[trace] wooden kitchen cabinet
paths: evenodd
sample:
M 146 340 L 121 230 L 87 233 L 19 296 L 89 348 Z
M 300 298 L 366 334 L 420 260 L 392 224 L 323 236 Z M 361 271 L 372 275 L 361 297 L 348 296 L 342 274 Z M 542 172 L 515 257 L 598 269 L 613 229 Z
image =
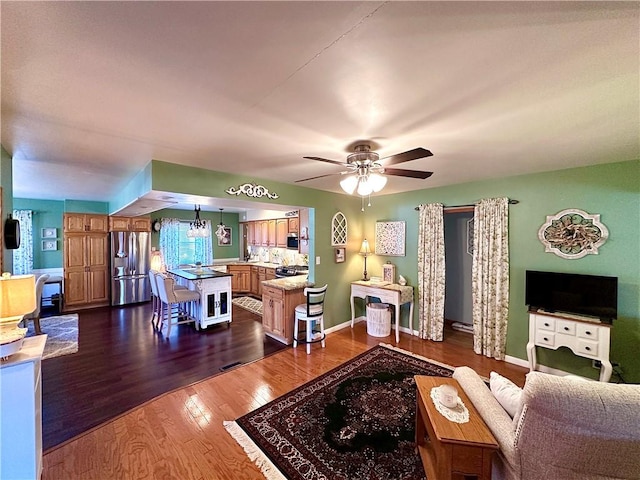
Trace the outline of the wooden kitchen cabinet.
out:
M 64 266 L 64 309 L 79 308 L 107 305 L 109 304 L 109 256 L 107 235 L 98 233 L 82 234 L 71 233 L 64 236 L 63 258 Z
M 251 246 L 255 245 L 255 222 L 247 222 L 246 225 L 246 232 L 247 236 L 246 241 L 246 245 L 251 245 Z
M 289 231 L 289 223 L 288 219 L 275 219 L 276 226 L 276 230 L 275 234 L 276 242 L 276 246 L 278 247 L 287 248 L 287 238 Z
M 299 229 L 299 220 L 297 217 L 293 217 L 288 219 L 288 232 L 291 233 L 298 233 Z
M 227 272 L 233 275 L 232 280 L 232 293 L 249 293 L 251 290 L 251 266 L 247 265 L 228 265 Z
M 272 220 L 268 220 L 268 234 L 267 245 L 271 247 L 275 247 L 276 245 L 276 221 L 277 220 L 273 219 Z
M 259 222 L 260 236 L 260 245 L 263 246 L 268 246 L 269 244 L 269 222 L 266 220 L 264 220 Z
M 151 232 L 151 221 L 150 217 L 131 217 L 109 216 L 109 232 L 118 231 L 142 231 Z
M 263 327 L 266 334 L 285 344 L 291 344 L 293 340 L 294 310 L 296 306 L 307 301 L 303 293 L 304 289 L 286 290 L 267 285 L 262 287 L 263 317 Z
M 63 214 L 63 229 L 64 233 L 102 232 L 107 233 L 108 231 L 108 216 L 99 214 L 66 213 Z

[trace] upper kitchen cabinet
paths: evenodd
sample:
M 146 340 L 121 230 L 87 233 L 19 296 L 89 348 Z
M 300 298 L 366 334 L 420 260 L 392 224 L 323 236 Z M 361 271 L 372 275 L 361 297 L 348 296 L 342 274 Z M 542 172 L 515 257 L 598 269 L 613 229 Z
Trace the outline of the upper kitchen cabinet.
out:
M 131 217 L 109 216 L 109 232 L 120 231 L 140 231 L 151 232 L 151 221 L 150 217 Z
M 288 219 L 288 232 L 291 233 L 298 233 L 299 229 L 299 219 L 296 217 L 292 217 Z
M 275 237 L 276 243 L 275 241 L 277 247 L 281 247 L 286 248 L 287 246 L 287 238 L 289 231 L 289 221 L 286 219 L 278 219 L 274 222 L 276 222 L 276 233 Z
M 108 215 L 94 214 L 70 213 L 64 213 L 63 218 L 63 229 L 65 233 L 77 233 L 94 232 L 107 233 L 109 224 Z

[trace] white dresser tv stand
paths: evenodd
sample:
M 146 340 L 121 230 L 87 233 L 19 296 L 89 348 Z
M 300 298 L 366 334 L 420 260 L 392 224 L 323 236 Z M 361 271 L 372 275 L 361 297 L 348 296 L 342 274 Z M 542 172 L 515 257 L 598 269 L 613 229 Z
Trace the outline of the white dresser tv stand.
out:
M 612 365 L 609 359 L 611 325 L 575 315 L 536 311 L 529 313 L 529 340 L 527 344 L 527 355 L 531 372 L 537 369 L 536 346 L 556 350 L 562 346 L 568 347 L 575 355 L 600 361 L 602 365 L 599 378 L 600 382 L 609 382 L 612 372 Z

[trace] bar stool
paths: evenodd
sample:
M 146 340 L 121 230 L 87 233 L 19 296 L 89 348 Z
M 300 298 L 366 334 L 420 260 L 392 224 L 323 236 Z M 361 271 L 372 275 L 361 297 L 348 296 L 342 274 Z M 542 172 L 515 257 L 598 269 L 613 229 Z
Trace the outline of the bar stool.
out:
M 151 322 L 154 327 L 158 328 L 160 324 L 160 314 L 162 305 L 162 301 L 160 299 L 158 291 L 157 278 L 159 275 L 162 278 L 166 276 L 161 272 L 156 270 L 149 270 L 149 275 L 151 290 L 151 294 L 152 306 L 153 312 Z M 178 284 L 174 284 L 174 290 L 183 289 L 187 289 L 187 287 Z M 157 322 L 153 321 L 157 318 Z
M 156 275 L 157 286 L 159 297 L 161 302 L 159 312 L 158 329 L 161 330 L 166 317 L 167 321 L 167 337 L 170 336 L 171 328 L 173 324 L 181 324 L 185 323 L 196 322 L 196 329 L 199 329 L 199 323 L 189 312 L 193 303 L 200 300 L 200 293 L 184 288 L 176 288 L 174 278 L 163 275 Z M 173 310 L 175 305 L 177 309 L 174 316 Z M 176 322 L 172 322 L 175 317 Z
M 297 348 L 298 342 L 302 343 L 306 343 L 306 353 L 310 354 L 311 343 L 321 342 L 322 348 L 325 348 L 325 341 L 326 335 L 324 331 L 324 303 L 326 292 L 328 285 L 316 288 L 309 287 L 305 288 L 303 292 L 307 299 L 306 303 L 296 306 L 295 313 L 293 343 L 293 347 Z M 299 321 L 306 322 L 306 334 L 305 339 L 299 339 L 298 336 Z M 314 321 L 319 323 L 319 329 L 313 330 Z M 320 334 L 318 338 L 315 338 L 315 334 Z

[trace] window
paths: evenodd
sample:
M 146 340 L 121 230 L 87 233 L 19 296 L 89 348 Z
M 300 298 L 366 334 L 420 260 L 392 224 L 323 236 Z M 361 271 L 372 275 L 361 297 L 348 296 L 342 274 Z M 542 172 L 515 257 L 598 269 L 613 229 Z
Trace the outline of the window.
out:
M 186 221 L 180 221 L 179 230 L 179 264 L 194 264 L 196 261 L 196 238 L 190 238 L 186 235 L 190 227 L 190 223 Z

